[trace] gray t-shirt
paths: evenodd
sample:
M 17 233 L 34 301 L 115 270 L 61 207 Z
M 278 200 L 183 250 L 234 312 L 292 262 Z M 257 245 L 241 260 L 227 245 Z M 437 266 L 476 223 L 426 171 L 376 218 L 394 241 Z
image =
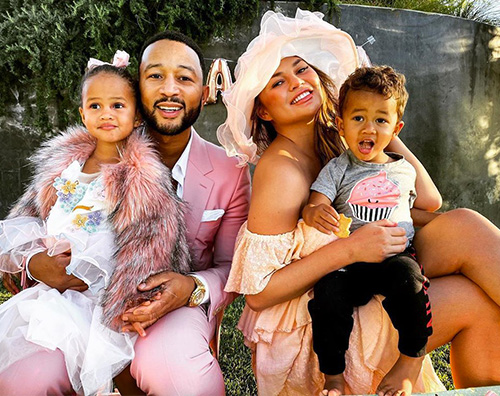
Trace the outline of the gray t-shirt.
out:
M 332 205 L 337 212 L 353 219 L 351 230 L 352 232 L 366 223 L 383 219 L 388 219 L 397 223 L 406 230 L 407 238 L 411 241 L 414 235 L 414 230 L 410 214 L 410 210 L 416 197 L 415 185 L 416 177 L 416 172 L 413 166 L 400 155 L 395 153 L 386 153 L 396 161 L 383 164 L 364 162 L 355 157 L 349 149 L 338 157 L 331 160 L 321 171 L 317 179 L 311 186 L 311 190 L 316 191 L 326 196 L 332 201 Z

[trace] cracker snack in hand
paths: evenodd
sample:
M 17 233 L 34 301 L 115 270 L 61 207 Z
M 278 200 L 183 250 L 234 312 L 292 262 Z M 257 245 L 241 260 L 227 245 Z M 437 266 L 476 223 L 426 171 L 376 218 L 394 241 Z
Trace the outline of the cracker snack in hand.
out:
M 347 238 L 350 234 L 350 233 L 349 229 L 352 222 L 352 219 L 345 216 L 341 213 L 338 221 L 339 223 L 338 228 L 339 226 L 339 231 L 334 233 L 337 237 L 342 238 Z

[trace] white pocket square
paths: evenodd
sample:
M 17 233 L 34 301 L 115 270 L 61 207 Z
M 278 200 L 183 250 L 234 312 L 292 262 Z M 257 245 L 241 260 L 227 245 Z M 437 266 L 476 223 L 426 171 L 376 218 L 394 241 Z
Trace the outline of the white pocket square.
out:
M 217 220 L 223 216 L 225 212 L 223 209 L 216 209 L 212 210 L 205 210 L 203 213 L 201 221 L 202 222 L 216 221 Z

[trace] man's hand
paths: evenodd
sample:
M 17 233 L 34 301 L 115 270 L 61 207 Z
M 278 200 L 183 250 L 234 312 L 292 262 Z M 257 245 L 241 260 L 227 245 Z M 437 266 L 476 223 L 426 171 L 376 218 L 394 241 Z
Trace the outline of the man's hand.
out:
M 146 333 L 144 330 L 166 314 L 176 309 L 186 305 L 196 285 L 192 277 L 187 276 L 172 272 L 164 272 L 149 277 L 146 281 L 138 286 L 138 291 L 147 291 L 163 284 L 163 290 L 157 294 L 153 300 L 127 310 L 122 316 L 122 321 L 127 322 L 122 329 L 122 331 L 134 331 L 145 337 Z
M 17 278 L 18 279 L 19 278 L 18 274 L 16 274 L 4 273 L 3 275 L 2 282 L 4 287 L 13 295 L 14 295 L 20 292 L 19 288 L 16 283 L 15 279 Z
M 33 256 L 29 262 L 29 271 L 34 278 L 57 290 L 62 293 L 68 289 L 78 291 L 84 291 L 89 288 L 82 280 L 72 275 L 68 275 L 66 272 L 66 266 L 70 263 L 71 257 L 70 253 L 68 252 L 53 256 L 48 256 L 46 252 L 42 252 Z

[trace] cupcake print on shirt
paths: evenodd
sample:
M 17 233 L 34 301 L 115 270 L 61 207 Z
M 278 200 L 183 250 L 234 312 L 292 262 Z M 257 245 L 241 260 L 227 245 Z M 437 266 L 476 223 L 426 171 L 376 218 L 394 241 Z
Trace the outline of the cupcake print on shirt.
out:
M 348 202 L 354 217 L 365 222 L 370 222 L 390 218 L 394 210 L 397 206 L 400 198 L 400 192 L 398 186 L 388 179 L 385 171 L 381 171 L 379 174 L 364 179 L 358 182 L 352 190 Z

